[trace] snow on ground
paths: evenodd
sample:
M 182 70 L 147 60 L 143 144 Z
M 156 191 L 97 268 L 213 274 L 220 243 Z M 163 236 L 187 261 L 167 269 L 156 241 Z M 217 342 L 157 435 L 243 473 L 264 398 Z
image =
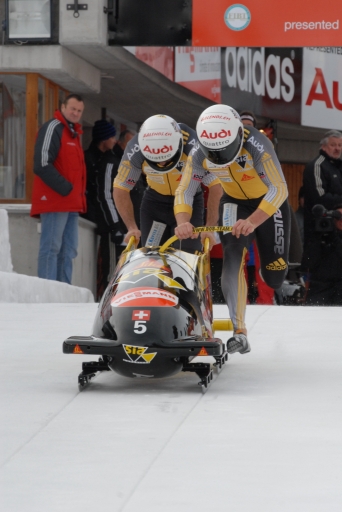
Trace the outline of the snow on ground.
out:
M 247 355 L 234 354 L 206 394 L 201 394 L 196 374 L 182 373 L 170 378 L 154 380 L 129 379 L 110 372 L 99 375 L 85 391 L 78 392 L 77 381 L 82 361 L 91 360 L 91 356 L 66 355 L 62 353 L 62 342 L 68 335 L 90 335 L 97 304 L 30 304 L 4 303 L 0 305 L 1 392 L 1 512 L 89 512 L 97 509 L 115 512 L 206 512 L 210 509 L 223 512 L 340 512 L 342 508 L 342 407 L 342 371 L 341 310 L 337 308 L 274 306 L 247 306 L 247 320 L 252 351 Z M 224 306 L 214 306 L 215 318 L 225 318 L 228 312 Z M 226 339 L 230 332 L 216 332 L 217 336 Z

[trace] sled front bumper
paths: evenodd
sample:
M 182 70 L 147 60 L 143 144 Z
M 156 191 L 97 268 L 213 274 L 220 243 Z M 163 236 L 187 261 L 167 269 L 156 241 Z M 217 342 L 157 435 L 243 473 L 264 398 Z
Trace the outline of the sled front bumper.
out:
M 201 339 L 189 337 L 181 340 L 175 340 L 171 342 L 154 342 L 146 347 L 154 350 L 160 355 L 172 358 L 204 356 L 221 356 L 226 348 L 221 340 L 217 338 L 206 339 L 206 338 Z M 115 356 L 122 356 L 124 350 L 123 345 L 134 345 L 129 342 L 123 344 L 122 342 L 110 340 L 93 336 L 73 336 L 66 339 L 63 343 L 63 353 L 70 354 L 98 355 Z

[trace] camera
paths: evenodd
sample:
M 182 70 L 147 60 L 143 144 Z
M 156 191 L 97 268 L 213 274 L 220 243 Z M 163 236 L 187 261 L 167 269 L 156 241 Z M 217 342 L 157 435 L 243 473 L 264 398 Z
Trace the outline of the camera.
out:
M 335 228 L 334 219 L 342 219 L 342 213 L 337 210 L 326 210 L 323 205 L 318 204 L 312 208 L 312 212 L 315 218 L 315 231 L 319 233 L 325 233 L 334 231 Z

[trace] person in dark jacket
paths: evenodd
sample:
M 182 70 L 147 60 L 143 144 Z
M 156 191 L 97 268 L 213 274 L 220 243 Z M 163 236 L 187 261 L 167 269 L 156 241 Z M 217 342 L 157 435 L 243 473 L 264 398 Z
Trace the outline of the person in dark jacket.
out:
M 78 94 L 70 94 L 65 100 L 60 109 L 55 112 L 54 118 L 43 124 L 38 133 L 34 150 L 34 177 L 32 199 L 31 216 L 41 218 L 41 232 L 38 262 L 38 277 L 72 284 L 72 260 L 77 256 L 78 240 L 78 214 L 86 212 L 86 199 L 85 195 L 86 181 L 86 170 L 83 151 L 80 140 L 82 132 L 79 122 L 84 109 L 83 99 Z
M 303 264 L 309 269 L 309 281 L 305 304 L 310 305 L 335 306 L 342 306 L 342 267 L 341 263 L 342 259 L 342 203 L 336 205 L 327 218 L 325 212 L 321 219 L 316 220 L 316 230 L 307 243 L 303 258 Z M 324 208 L 321 209 L 323 214 Z
M 116 143 L 116 128 L 106 120 L 97 120 L 94 125 L 92 131 L 92 141 L 89 147 L 85 152 L 85 158 L 87 170 L 87 195 L 88 211 L 85 217 L 97 224 L 97 231 L 100 236 L 97 264 L 97 301 L 101 298 L 108 284 L 110 277 L 114 270 L 119 256 L 124 248 L 121 244 L 123 240 L 124 225 L 119 216 L 113 200 L 113 183 L 121 159 L 113 153 L 113 148 Z
M 305 187 L 301 186 L 298 192 L 298 207 L 296 211 L 295 210 L 295 215 L 300 233 L 302 244 L 304 244 L 304 188 Z
M 307 164 L 304 170 L 303 179 L 304 201 L 304 249 L 311 236 L 314 232 L 314 217 L 312 213 L 312 208 L 318 204 L 323 205 L 327 210 L 331 210 L 335 204 L 342 203 L 342 162 L 341 158 L 342 148 L 342 133 L 335 130 L 330 130 L 324 136 L 320 143 L 319 156 Z

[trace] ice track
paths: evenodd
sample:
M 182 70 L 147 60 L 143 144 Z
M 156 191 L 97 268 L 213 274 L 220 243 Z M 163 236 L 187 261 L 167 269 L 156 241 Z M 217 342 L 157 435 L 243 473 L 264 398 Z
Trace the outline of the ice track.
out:
M 233 354 L 204 396 L 197 385 L 198 377 L 194 374 L 181 373 L 171 378 L 155 380 L 132 380 L 107 371 L 97 377 L 88 388 L 80 393 L 76 384 L 82 361 L 95 358 L 62 354 L 62 342 L 68 336 L 90 334 L 97 304 L 10 304 L 4 303 L 0 305 L 1 391 L 1 512 L 86 512 L 105 509 L 114 512 L 206 512 L 211 509 L 221 512 L 342 512 L 342 316 L 340 308 L 247 306 L 247 320 L 252 351 L 247 355 Z M 228 316 L 225 306 L 214 306 L 215 318 Z M 229 333 L 215 333 L 224 340 Z

